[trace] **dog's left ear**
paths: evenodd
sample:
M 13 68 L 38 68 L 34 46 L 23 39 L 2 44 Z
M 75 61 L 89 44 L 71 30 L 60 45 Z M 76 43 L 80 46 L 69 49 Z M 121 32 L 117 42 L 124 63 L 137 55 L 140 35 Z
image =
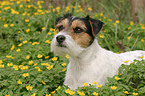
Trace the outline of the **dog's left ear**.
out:
M 91 27 L 93 36 L 96 37 L 96 35 L 100 32 L 104 25 L 105 24 L 101 21 L 90 18 L 89 14 L 88 16 L 87 14 L 86 18 L 89 22 Z
M 63 20 L 64 17 L 60 17 L 56 18 L 55 23 L 55 27 L 58 23 L 59 22 L 62 20 Z

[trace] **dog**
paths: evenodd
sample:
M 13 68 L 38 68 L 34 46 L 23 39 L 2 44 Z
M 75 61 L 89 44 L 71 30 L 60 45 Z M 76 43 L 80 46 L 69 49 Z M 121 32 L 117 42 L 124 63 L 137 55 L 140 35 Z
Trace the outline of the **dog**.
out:
M 104 49 L 99 45 L 97 41 L 96 36 L 101 30 L 103 28 L 104 24 L 103 22 L 95 19 L 92 19 L 88 14 L 85 18 L 79 17 L 75 17 L 70 14 L 65 14 L 64 16 L 60 17 L 57 18 L 55 22 L 55 28 L 59 30 L 58 34 L 55 35 L 51 42 L 51 51 L 56 55 L 60 56 L 64 56 L 68 53 L 70 57 L 69 60 L 69 64 L 67 65 L 67 69 L 65 78 L 64 85 L 67 85 L 70 89 L 74 90 L 78 88 L 78 87 L 82 87 L 84 82 L 85 83 L 92 84 L 94 80 L 95 81 L 99 83 L 104 85 L 107 81 L 107 77 L 112 77 L 117 74 L 118 70 L 118 68 L 125 62 L 123 61 L 127 61 L 129 62 L 125 64 L 130 64 L 135 59 L 139 60 L 140 58 L 138 57 L 144 56 L 142 59 L 145 59 L 145 55 L 145 51 L 137 50 L 139 51 L 133 51 L 117 54 L 110 51 Z

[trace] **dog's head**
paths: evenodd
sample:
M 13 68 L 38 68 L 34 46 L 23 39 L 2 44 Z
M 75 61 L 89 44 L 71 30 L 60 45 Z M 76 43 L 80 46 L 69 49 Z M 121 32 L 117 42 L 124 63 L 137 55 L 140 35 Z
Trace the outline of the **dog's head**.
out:
M 77 17 L 72 16 L 71 14 L 66 14 L 62 17 L 58 17 L 55 22 L 55 26 L 59 31 L 60 32 L 56 35 L 54 37 L 51 44 L 51 49 L 55 54 L 60 56 L 61 55 L 65 55 L 67 52 L 70 55 L 75 56 L 79 55 L 80 52 L 91 45 L 93 42 L 96 36 L 102 28 L 104 24 L 104 23 L 98 20 L 92 19 L 88 14 L 87 16 L 83 18 Z

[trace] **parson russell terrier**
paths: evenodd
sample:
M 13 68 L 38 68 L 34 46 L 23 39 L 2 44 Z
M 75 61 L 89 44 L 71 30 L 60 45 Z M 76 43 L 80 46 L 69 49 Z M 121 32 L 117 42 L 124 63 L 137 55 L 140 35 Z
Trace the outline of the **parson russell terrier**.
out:
M 84 85 L 82 84 L 85 83 L 92 84 L 94 80 L 100 84 L 105 84 L 107 81 L 107 77 L 112 77 L 117 74 L 119 68 L 121 64 L 125 63 L 123 62 L 129 60 L 128 64 L 134 60 L 135 59 L 139 60 L 140 58 L 138 57 L 144 56 L 143 59 L 145 59 L 145 51 L 132 51 L 119 54 L 114 53 L 105 49 L 101 48 L 97 41 L 95 37 L 103 27 L 104 23 L 98 20 L 92 19 L 88 14 L 87 16 L 83 18 L 79 17 L 75 17 L 70 14 L 66 14 L 62 17 L 60 17 L 56 19 L 55 24 L 56 27 L 59 31 L 59 33 L 55 35 L 52 41 L 51 46 L 51 51 L 53 51 L 55 55 L 61 56 L 65 56 L 65 54 L 69 54 L 70 58 L 69 59 L 69 63 L 67 67 L 67 70 L 65 79 L 64 84 L 67 85 L 71 88 L 69 89 L 75 89 Z

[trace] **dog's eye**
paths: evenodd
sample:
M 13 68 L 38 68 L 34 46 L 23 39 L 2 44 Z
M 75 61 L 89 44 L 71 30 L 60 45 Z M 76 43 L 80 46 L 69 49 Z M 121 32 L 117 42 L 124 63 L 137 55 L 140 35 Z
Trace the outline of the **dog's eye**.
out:
M 59 32 L 60 31 L 64 29 L 64 27 L 62 25 L 58 27 Z
M 75 33 L 81 33 L 83 30 L 81 28 L 77 27 L 74 29 L 73 29 Z

